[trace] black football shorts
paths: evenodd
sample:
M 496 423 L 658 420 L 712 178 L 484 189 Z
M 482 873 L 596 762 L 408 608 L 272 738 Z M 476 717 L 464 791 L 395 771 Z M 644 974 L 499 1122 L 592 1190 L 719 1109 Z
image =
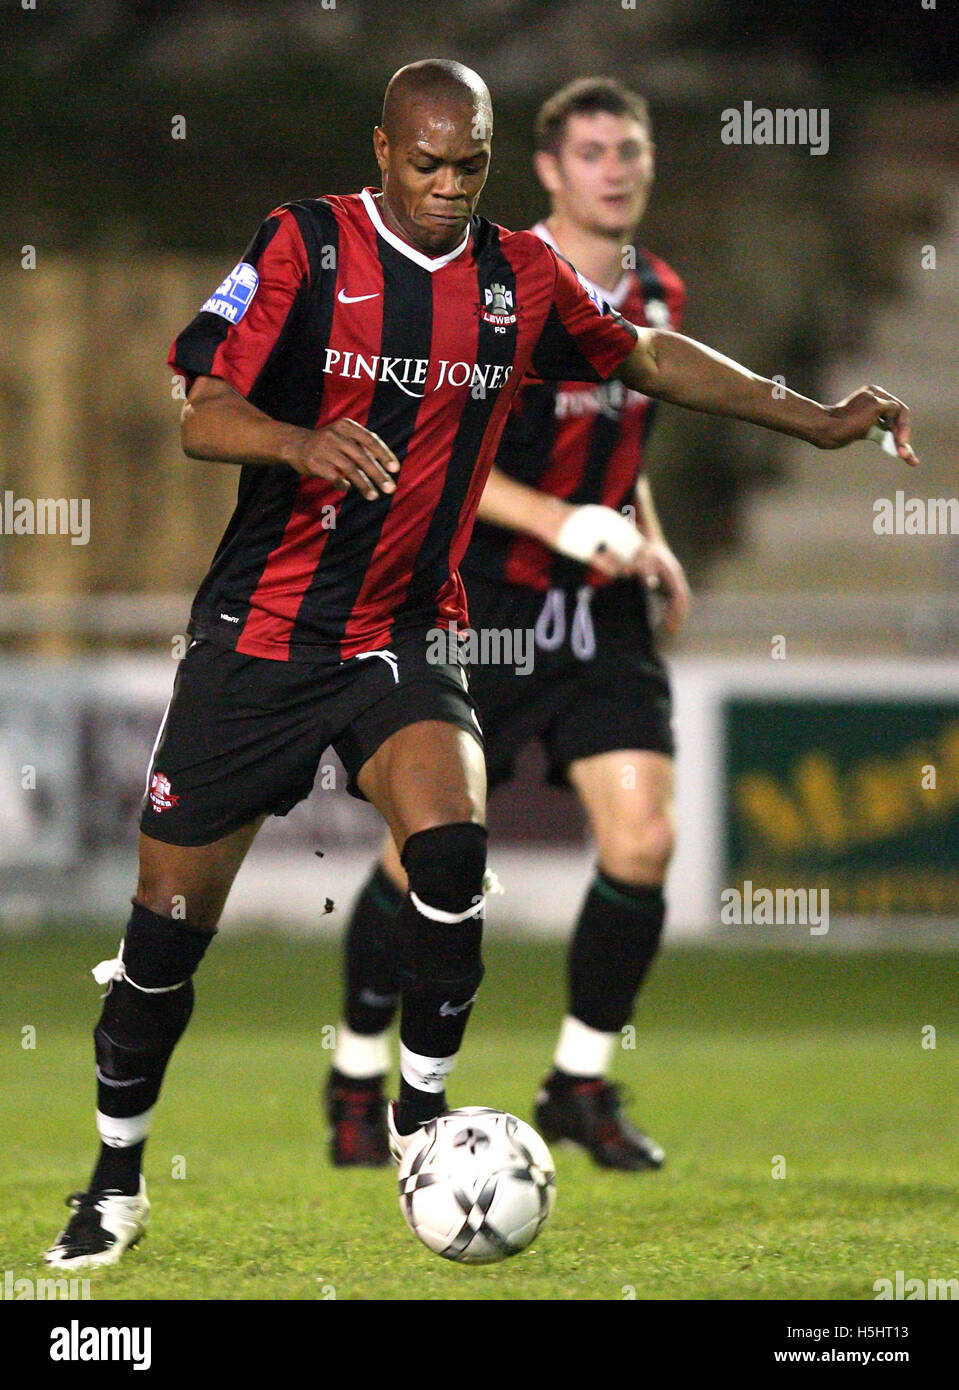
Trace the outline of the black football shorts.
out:
M 347 771 L 349 792 L 363 800 L 355 779 L 364 764 L 387 738 L 408 724 L 434 719 L 464 728 L 483 746 L 481 727 L 462 666 L 427 659 L 431 651 L 425 634 L 407 635 L 394 641 L 388 651 L 365 654 L 338 664 L 281 661 L 245 655 L 208 639 L 195 639 L 180 664 L 170 703 L 162 721 L 150 766 L 140 828 L 148 836 L 167 843 L 193 847 L 212 843 L 263 814 L 284 815 L 310 794 L 323 752 L 332 745 Z
M 548 782 L 565 785 L 570 762 L 616 750 L 644 750 L 674 755 L 670 682 L 666 668 L 656 650 L 645 587 L 640 581 L 621 580 L 597 588 L 539 593 L 514 585 L 500 584 L 466 573 L 472 651 L 465 645 L 471 692 L 479 707 L 485 738 L 489 788 L 510 779 L 518 753 L 527 742 L 538 739 L 545 750 Z M 525 642 L 518 634 L 509 642 L 503 634 L 528 632 Z M 484 631 L 499 637 L 484 644 Z

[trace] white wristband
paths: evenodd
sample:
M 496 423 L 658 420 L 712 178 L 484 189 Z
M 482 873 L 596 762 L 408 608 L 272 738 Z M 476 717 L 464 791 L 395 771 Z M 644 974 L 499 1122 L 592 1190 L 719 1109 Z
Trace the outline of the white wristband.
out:
M 563 523 L 556 538 L 555 547 L 560 553 L 587 564 L 593 557 L 598 548 L 603 547 L 623 563 L 631 560 L 643 546 L 643 536 L 622 514 L 606 506 L 587 504 L 576 508 Z

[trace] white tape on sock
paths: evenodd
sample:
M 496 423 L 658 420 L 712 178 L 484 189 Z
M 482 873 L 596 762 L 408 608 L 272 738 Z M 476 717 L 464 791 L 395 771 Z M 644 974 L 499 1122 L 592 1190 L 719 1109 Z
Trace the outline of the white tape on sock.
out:
M 134 1145 L 147 1137 L 150 1129 L 155 1106 L 139 1115 L 127 1118 L 119 1118 L 108 1116 L 97 1110 L 96 1115 L 96 1125 L 101 1141 L 107 1146 L 113 1148 L 125 1148 Z
M 390 1054 L 388 1040 L 388 1030 L 374 1035 L 361 1035 L 354 1032 L 342 1022 L 337 1029 L 337 1040 L 333 1061 L 334 1067 L 346 1076 L 355 1079 L 366 1079 L 382 1075 L 388 1071 L 390 1064 Z
M 417 1054 L 401 1043 L 400 1048 L 400 1068 L 403 1079 L 410 1085 L 421 1091 L 433 1094 L 438 1094 L 444 1091 L 447 1078 L 454 1068 L 457 1060 L 456 1054 L 446 1057 L 431 1057 Z
M 572 1075 L 591 1077 L 605 1076 L 610 1066 L 617 1035 L 598 1031 L 570 1015 L 566 1015 L 562 1023 L 554 1059 L 556 1068 Z

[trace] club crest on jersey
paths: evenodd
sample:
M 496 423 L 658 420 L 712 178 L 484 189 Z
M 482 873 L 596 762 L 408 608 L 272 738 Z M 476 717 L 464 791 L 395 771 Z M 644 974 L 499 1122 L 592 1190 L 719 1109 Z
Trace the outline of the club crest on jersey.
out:
M 512 311 L 514 307 L 513 293 L 500 283 L 495 283 L 484 289 L 484 305 L 480 307 L 479 313 L 484 322 L 489 323 L 497 332 L 505 332 L 507 327 L 517 322 L 517 315 Z
M 154 811 L 158 812 L 175 807 L 179 802 L 179 795 L 173 795 L 169 779 L 161 773 L 155 773 L 152 779 L 150 787 L 149 798 Z
M 258 286 L 258 274 L 255 268 L 242 260 L 222 282 L 202 306 L 201 312 L 210 312 L 225 318 L 228 322 L 235 325 L 243 318 L 254 296 Z

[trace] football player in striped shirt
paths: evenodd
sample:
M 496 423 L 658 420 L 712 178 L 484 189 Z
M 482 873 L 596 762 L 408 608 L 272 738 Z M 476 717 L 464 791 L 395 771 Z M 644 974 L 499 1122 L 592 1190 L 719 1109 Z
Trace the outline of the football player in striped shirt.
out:
M 151 759 L 139 846 L 139 879 L 120 952 L 94 972 L 108 988 L 95 1032 L 99 1152 L 88 1189 L 71 1197 L 72 1214 L 46 1258 L 61 1267 L 114 1263 L 143 1234 L 149 1210 L 140 1167 L 166 1065 L 193 1011 L 193 976 L 213 937 L 235 875 L 262 822 L 308 796 L 324 750 L 333 745 L 348 771 L 351 790 L 378 808 L 400 853 L 408 887 L 396 918 L 401 1005 L 401 1082 L 390 1120 L 393 1151 L 399 1155 L 419 1125 L 446 1109 L 445 1089 L 480 981 L 485 854 L 485 769 L 480 721 L 459 660 L 432 661 L 431 631 L 469 622 L 459 568 L 513 395 L 524 374 L 594 383 L 618 374 L 631 389 L 755 421 L 831 448 L 861 437 L 882 417 L 894 423 L 902 452 L 908 451 L 906 409 L 885 393 L 866 388 L 832 410 L 774 386 L 688 339 L 635 325 L 596 304 L 567 263 L 531 232 L 510 233 L 474 211 L 489 168 L 492 111 L 483 80 L 456 62 L 429 60 L 400 69 L 389 84 L 374 144 L 383 189 L 299 200 L 271 213 L 236 266 L 173 343 L 169 360 L 191 383 L 181 429 L 189 456 L 240 467 L 237 506 L 192 607 L 191 637 Z
M 596 384 L 528 378 L 515 397 L 463 564 L 472 630 L 532 634 L 533 670 L 515 666 L 515 646 L 487 647 L 499 662 L 471 664 L 470 687 L 483 719 L 490 790 L 510 778 L 519 749 L 533 739 L 543 745 L 549 781 L 573 788 L 592 831 L 599 861 L 572 930 L 567 973 L 567 1011 L 561 1022 L 553 1066 L 535 1102 L 534 1117 L 545 1138 L 578 1142 L 603 1166 L 626 1170 L 655 1169 L 663 1163 L 663 1149 L 628 1121 L 608 1072 L 661 939 L 665 912 L 663 884 L 673 846 L 673 743 L 669 679 L 656 645 L 650 584 L 667 632 L 676 632 L 687 614 L 689 595 L 684 574 L 663 535 L 642 464 L 657 403 L 615 378 Z M 636 243 L 653 180 L 654 144 L 646 102 L 613 79 L 583 77 L 546 100 L 535 126 L 535 168 L 550 200 L 550 213 L 532 232 L 573 264 L 593 296 L 636 324 L 670 330 L 679 329 L 686 292 L 674 269 Z M 382 1086 L 389 1059 L 386 1036 L 398 995 L 392 920 L 403 899 L 406 878 L 391 842 L 355 904 L 347 935 L 344 1021 L 326 1095 L 334 1161 L 343 1165 L 387 1162 Z

